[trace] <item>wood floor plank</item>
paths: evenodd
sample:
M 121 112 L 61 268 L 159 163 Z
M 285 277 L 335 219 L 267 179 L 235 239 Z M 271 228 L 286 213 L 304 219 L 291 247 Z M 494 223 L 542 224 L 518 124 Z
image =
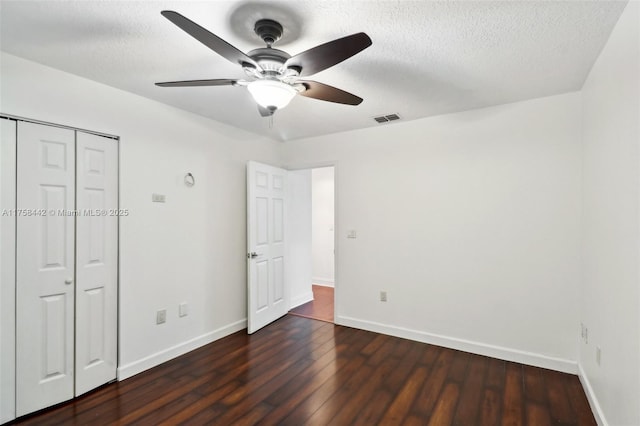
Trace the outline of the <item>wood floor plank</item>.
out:
M 383 416 L 393 397 L 393 395 L 387 390 L 383 388 L 378 388 L 375 392 L 369 403 L 362 407 L 358 416 L 354 419 L 353 424 L 355 426 L 367 426 L 379 423 L 379 419 Z
M 459 393 L 459 384 L 454 382 L 448 382 L 445 386 L 441 395 L 439 398 L 433 413 L 428 424 L 430 426 L 435 426 L 448 425 L 452 424 L 455 408 L 458 401 Z
M 549 399 L 550 411 L 551 417 L 554 423 L 565 424 L 570 424 L 575 423 L 575 414 L 570 404 L 567 392 L 564 383 L 564 375 L 561 373 L 549 370 L 545 370 L 544 374 L 547 387 L 547 394 Z
M 465 378 L 467 369 L 471 355 L 471 354 L 464 352 L 457 351 L 455 355 L 449 370 L 448 379 L 454 381 L 458 382 L 462 382 Z
M 402 422 L 402 426 L 422 426 L 425 424 L 424 420 L 414 415 L 410 415 Z
M 543 370 L 539 368 L 530 366 L 523 366 L 524 382 L 524 395 L 526 400 L 543 405 L 547 405 L 548 402 L 543 373 Z
M 326 376 L 325 380 L 331 375 L 336 374 L 336 359 L 337 355 L 335 351 L 328 351 L 321 357 L 316 359 L 312 366 L 301 373 L 291 380 L 277 392 L 275 392 L 267 396 L 266 401 L 274 406 L 279 406 L 295 397 L 308 390 L 310 382 L 318 379 Z M 324 376 L 322 375 L 324 371 Z
M 438 357 L 440 353 L 440 348 L 436 346 L 432 345 L 426 345 L 420 360 L 420 364 L 430 368 L 434 363 Z
M 419 347 L 412 343 L 412 346 L 408 352 L 401 358 L 395 358 L 397 359 L 402 359 L 397 368 L 396 368 L 385 378 L 384 382 L 388 388 L 395 392 L 395 391 L 399 391 L 410 375 L 415 371 L 416 365 L 422 353 L 423 348 Z
M 548 408 L 547 406 L 542 405 L 532 402 L 528 402 L 526 405 L 526 417 L 528 425 L 543 426 L 549 426 L 552 424 L 551 421 Z
M 392 337 L 388 336 L 383 336 L 385 337 L 384 342 L 372 355 L 368 357 L 367 364 L 373 366 L 379 365 L 389 354 L 394 348 L 397 343 Z
M 483 397 L 482 401 L 481 410 L 478 420 L 478 424 L 481 426 L 498 426 L 501 422 L 502 395 L 496 390 L 492 388 L 486 388 L 483 393 Z
M 188 420 L 197 414 L 211 406 L 241 386 L 241 382 L 236 379 L 221 386 L 204 397 L 199 397 L 194 403 L 172 416 L 165 419 L 164 421 L 156 424 L 167 426 L 175 425 Z
M 115 421 L 122 418 L 127 414 L 151 403 L 160 395 L 164 394 L 164 391 L 174 385 L 182 386 L 191 380 L 191 376 L 185 376 L 175 381 L 168 378 L 161 378 L 136 392 L 129 394 L 129 398 L 117 400 L 118 412 L 112 410 L 113 404 L 104 404 L 95 408 L 96 409 L 86 411 L 74 417 L 80 424 L 86 424 L 98 418 L 102 421 L 109 422 Z
M 373 340 L 362 349 L 361 354 L 365 356 L 369 356 L 377 352 L 381 347 L 384 343 L 389 341 L 389 337 L 381 334 L 376 336 Z
M 254 388 L 251 382 L 242 385 L 219 402 L 227 407 L 225 414 L 218 419 L 220 422 L 230 424 L 235 423 L 237 418 L 241 417 L 245 412 L 253 410 L 255 406 L 263 403 L 266 396 L 272 392 L 294 376 L 310 365 L 309 360 L 304 359 L 295 364 L 281 364 L 278 369 L 274 369 L 269 376 L 264 376 L 268 381 L 261 386 L 256 385 Z
M 411 407 L 429 373 L 427 369 L 421 366 L 416 369 L 406 381 L 404 385 L 390 405 L 381 421 L 382 424 L 401 424 L 409 413 Z
M 420 393 L 414 403 L 413 412 L 421 418 L 429 418 L 437 401 L 449 371 L 453 359 L 456 351 L 447 349 L 443 349 L 435 363 L 429 377 L 425 382 Z
M 231 425 L 371 425 L 376 424 L 405 425 L 543 425 L 547 424 L 596 425 L 580 382 L 576 376 L 522 365 L 295 316 L 286 316 L 254 334 L 238 332 L 121 382 L 109 384 L 72 401 L 16 420 L 14 424 L 51 425 Z
M 503 407 L 502 426 L 514 426 L 523 424 L 524 407 L 523 392 L 522 365 L 509 362 L 506 367 L 505 378 L 505 387 L 503 397 Z
M 483 389 L 487 367 L 487 358 L 479 356 L 472 356 L 469 362 L 468 373 L 464 382 L 461 388 L 460 400 L 454 418 L 453 424 L 464 426 L 472 424 L 476 422 L 481 406 L 482 391 Z
M 343 386 L 341 386 L 329 397 L 326 400 L 305 422 L 306 425 L 326 425 L 330 423 L 343 406 L 345 399 L 349 398 L 355 393 L 362 388 L 362 386 L 373 373 L 373 368 L 364 364 L 353 373 L 349 379 L 345 381 Z
M 306 424 L 306 420 L 310 417 L 330 399 L 332 395 L 340 389 L 343 383 L 342 380 L 347 380 L 357 372 L 364 365 L 364 358 L 360 357 L 349 360 L 337 375 L 331 377 L 313 392 L 303 401 L 294 408 L 282 421 L 282 425 L 299 425 Z M 341 381 L 337 378 L 343 375 L 345 376 Z
M 348 395 L 347 398 L 351 403 L 343 405 L 331 421 L 332 424 L 337 424 L 341 425 L 352 424 L 354 420 L 362 415 L 361 410 L 368 405 L 376 390 L 380 388 L 382 382 L 387 375 L 397 367 L 401 360 L 392 358 L 388 358 L 372 371 L 373 372 L 365 382 L 353 395 Z
M 234 421 L 234 424 L 239 425 L 247 426 L 254 425 L 260 423 L 266 414 L 273 410 L 273 407 L 265 403 L 260 403 L 245 414 L 241 417 Z
M 584 391 L 579 381 L 573 379 L 573 376 L 567 375 L 566 382 L 566 387 L 570 402 L 574 412 L 577 414 L 577 425 L 594 426 L 598 423 L 596 423 Z
M 505 382 L 506 368 L 506 361 L 500 360 L 494 358 L 490 358 L 488 362 L 489 362 L 487 375 L 486 382 L 486 386 L 501 391 L 503 390 Z

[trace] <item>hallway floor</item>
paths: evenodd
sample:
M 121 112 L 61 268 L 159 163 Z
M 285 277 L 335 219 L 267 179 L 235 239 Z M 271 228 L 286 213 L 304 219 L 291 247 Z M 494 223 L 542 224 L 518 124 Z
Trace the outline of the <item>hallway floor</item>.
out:
M 333 323 L 334 319 L 334 289 L 335 288 L 317 285 L 312 285 L 312 289 L 314 296 L 314 300 L 299 306 L 291 310 L 289 313 L 293 315 L 329 322 Z

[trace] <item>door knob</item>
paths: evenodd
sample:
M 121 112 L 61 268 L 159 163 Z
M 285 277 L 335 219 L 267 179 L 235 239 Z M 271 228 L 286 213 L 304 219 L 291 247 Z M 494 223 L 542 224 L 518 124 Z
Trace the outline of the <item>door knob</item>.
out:
M 257 257 L 261 255 L 261 254 L 254 252 L 252 252 L 247 254 L 247 257 L 252 259 Z
M 67 279 L 66 281 L 65 279 L 65 284 L 67 285 L 71 285 L 73 282 L 73 280 L 71 279 Z

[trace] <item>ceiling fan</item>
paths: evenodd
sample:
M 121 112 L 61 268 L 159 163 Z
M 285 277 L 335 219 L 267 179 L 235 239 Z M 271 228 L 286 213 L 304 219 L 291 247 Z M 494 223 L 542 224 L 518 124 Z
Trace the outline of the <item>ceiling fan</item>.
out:
M 372 41 L 365 33 L 361 32 L 325 43 L 293 56 L 272 46 L 282 35 L 284 27 L 276 21 L 268 19 L 260 19 L 255 24 L 254 31 L 266 44 L 266 48 L 257 48 L 245 54 L 224 40 L 175 11 L 161 11 L 162 15 L 183 30 L 212 50 L 228 60 L 241 66 L 251 80 L 231 79 L 216 79 L 179 81 L 156 83 L 159 87 L 227 86 L 246 86 L 258 105 L 258 109 L 262 117 L 272 116 L 277 110 L 285 107 L 296 94 L 320 100 L 349 105 L 359 105 L 363 99 L 345 91 L 319 82 L 301 79 L 324 70 L 353 56 L 371 45 Z

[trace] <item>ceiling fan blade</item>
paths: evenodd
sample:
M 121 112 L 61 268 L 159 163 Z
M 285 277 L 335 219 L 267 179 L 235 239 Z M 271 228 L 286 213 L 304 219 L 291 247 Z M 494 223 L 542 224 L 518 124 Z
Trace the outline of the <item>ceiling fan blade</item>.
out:
M 325 84 L 313 81 L 297 81 L 297 83 L 305 85 L 306 90 L 298 93 L 303 96 L 330 102 L 351 105 L 359 105 L 364 99 L 345 91 Z
M 262 117 L 267 117 L 271 116 L 275 113 L 275 109 L 266 108 L 258 104 L 257 106 L 259 112 Z
M 319 72 L 343 61 L 351 57 L 370 46 L 372 42 L 368 35 L 361 32 L 320 45 L 298 54 L 285 61 L 284 68 L 299 68 L 301 76 L 308 76 Z
M 227 79 L 211 79 L 207 80 L 195 80 L 183 81 L 165 82 L 155 83 L 155 85 L 162 87 L 189 87 L 212 86 L 218 86 L 235 85 L 237 82 L 237 80 Z
M 163 16 L 218 54 L 230 61 L 244 66 L 247 65 L 260 69 L 259 65 L 251 58 L 224 40 L 192 21 L 180 14 L 174 11 L 165 10 L 161 12 Z

